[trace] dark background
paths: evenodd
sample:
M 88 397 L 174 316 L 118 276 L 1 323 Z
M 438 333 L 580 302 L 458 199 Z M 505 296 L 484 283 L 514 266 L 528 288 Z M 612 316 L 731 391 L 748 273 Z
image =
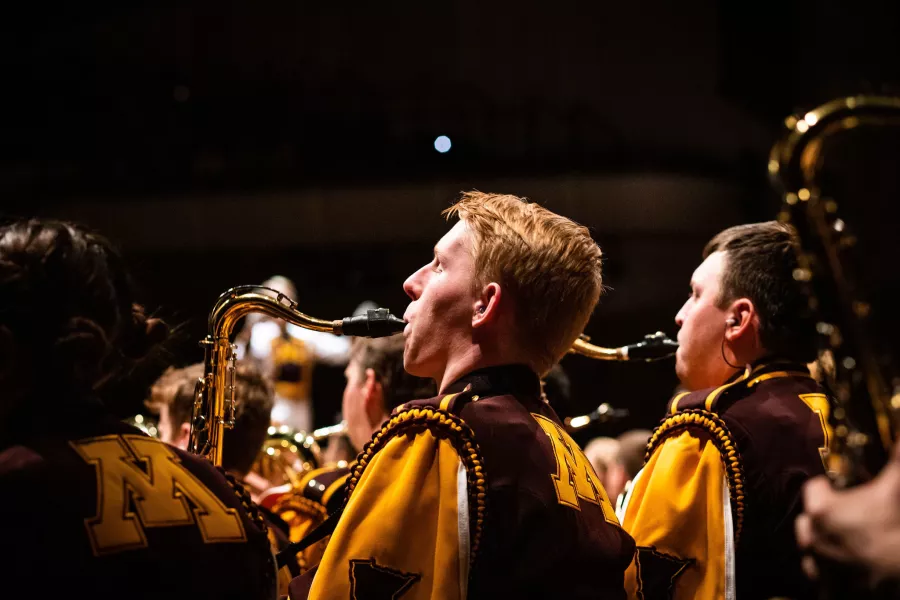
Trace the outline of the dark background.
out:
M 589 226 L 606 254 L 606 282 L 611 288 L 586 330 L 599 344 L 619 346 L 660 328 L 674 336 L 674 320 L 706 239 L 729 224 L 773 218 L 779 202 L 766 179 L 766 153 L 780 134 L 784 117 L 845 93 L 898 91 L 900 36 L 897 2 L 742 2 L 706 0 L 623 2 L 436 2 L 324 3 L 187 0 L 96 5 L 31 2 L 4 8 L 0 52 L 3 83 L 0 140 L 0 195 L 3 213 L 61 216 L 96 226 L 123 247 L 149 304 L 186 329 L 187 341 L 178 350 L 179 363 L 198 361 L 207 312 L 221 290 L 281 273 L 298 282 L 300 309 L 323 319 L 347 315 L 365 298 L 402 313 L 407 301 L 400 287 L 406 276 L 430 258 L 431 246 L 446 228 L 438 214 L 464 189 L 524 194 Z M 655 424 L 675 384 L 671 362 L 652 365 L 606 364 L 570 356 L 562 362 L 572 378 L 573 398 L 562 414 L 582 413 L 604 401 L 631 409 L 631 418 L 597 433 Z M 317 368 L 315 391 L 319 424 L 332 423 L 343 383 L 340 368 Z M 451 152 L 438 154 L 431 145 L 439 134 L 452 138 Z

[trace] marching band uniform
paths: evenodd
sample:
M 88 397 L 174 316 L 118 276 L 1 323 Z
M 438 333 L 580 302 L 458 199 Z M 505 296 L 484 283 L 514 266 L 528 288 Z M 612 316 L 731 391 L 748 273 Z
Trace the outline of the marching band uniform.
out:
M 165 444 L 108 415 L 99 401 L 89 401 L 55 414 L 53 419 L 17 416 L 15 429 L 0 444 L 0 513 L 4 517 L 0 537 L 0 576 L 6 597 L 66 596 L 99 598 L 273 598 L 275 594 L 275 564 L 261 515 L 254 509 L 247 492 L 204 459 Z
M 778 596 L 797 598 L 814 597 L 813 589 L 800 570 L 800 555 L 794 540 L 793 522 L 800 510 L 802 484 L 811 477 L 826 472 L 823 464 L 829 436 L 827 399 L 804 365 L 781 362 L 760 362 L 719 388 L 679 394 L 671 401 L 667 416 L 650 439 L 645 468 L 638 474 L 618 513 L 625 528 L 634 537 L 638 551 L 626 577 L 629 593 L 645 600 L 715 598 L 750 600 Z
M 588 460 L 564 430 L 554 410 L 542 400 L 539 377 L 524 365 L 480 369 L 462 377 L 437 398 L 410 402 L 398 408 L 361 454 L 347 484 L 349 499 L 310 586 L 309 599 L 401 597 L 405 600 L 515 597 L 520 598 L 625 598 L 623 575 L 635 552 L 633 540 L 618 524 L 614 510 Z M 303 585 L 292 586 L 292 599 L 307 591 Z
M 297 486 L 286 493 L 282 493 L 264 498 L 261 504 L 264 510 L 269 509 L 288 524 L 290 542 L 298 542 L 326 520 L 328 516 L 340 510 L 345 498 L 346 486 L 350 471 L 347 467 L 331 466 L 312 470 L 304 474 Z M 296 562 L 299 567 L 299 574 L 316 565 L 321 559 L 328 541 L 328 537 L 309 546 L 297 555 Z

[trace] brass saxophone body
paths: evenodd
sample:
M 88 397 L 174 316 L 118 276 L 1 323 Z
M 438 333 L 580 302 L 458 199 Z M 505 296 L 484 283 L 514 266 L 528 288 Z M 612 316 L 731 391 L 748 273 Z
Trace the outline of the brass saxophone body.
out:
M 636 343 L 620 347 L 610 348 L 598 346 L 590 343 L 590 338 L 584 335 L 575 340 L 569 352 L 598 360 L 613 361 L 636 361 L 651 362 L 672 357 L 678 349 L 678 343 L 670 339 L 661 331 L 651 334 L 645 335 L 643 339 Z
M 208 318 L 208 335 L 201 343 L 205 351 L 204 374 L 196 383 L 189 448 L 191 452 L 203 456 L 216 466 L 221 465 L 223 432 L 234 425 L 234 376 L 237 347 L 231 342 L 231 336 L 238 321 L 249 313 L 259 312 L 306 329 L 340 335 L 351 335 L 365 337 L 385 337 L 402 331 L 405 323 L 385 309 L 370 310 L 366 315 L 329 321 L 313 318 L 299 311 L 294 301 L 277 291 L 259 286 L 240 286 L 228 290 L 219 297 Z
M 888 190 L 896 180 L 900 143 L 900 98 L 880 96 L 857 96 L 836 99 L 802 115 L 787 118 L 786 134 L 771 150 L 768 168 L 773 184 L 782 193 L 783 205 L 778 219 L 795 227 L 800 242 L 796 248 L 799 266 L 793 277 L 804 286 L 820 339 L 820 350 L 831 353 L 834 369 L 819 369 L 826 373 L 825 383 L 833 395 L 832 423 L 834 434 L 830 442 L 829 470 L 838 486 L 852 485 L 873 476 L 883 465 L 897 437 L 900 412 L 900 353 L 896 344 L 897 332 L 878 324 L 892 311 L 881 279 L 896 270 L 896 258 L 879 246 L 888 241 L 878 220 L 889 221 L 890 207 L 898 201 Z M 865 238 L 862 226 L 882 232 Z M 868 254 L 861 253 L 862 242 L 868 243 Z

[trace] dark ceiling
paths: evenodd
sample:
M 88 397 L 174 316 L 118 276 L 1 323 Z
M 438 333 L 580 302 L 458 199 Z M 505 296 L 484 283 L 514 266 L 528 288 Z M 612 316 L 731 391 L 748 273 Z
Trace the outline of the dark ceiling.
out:
M 0 138 L 0 212 L 53 214 L 96 226 L 124 247 L 152 305 L 185 322 L 192 338 L 202 336 L 205 311 L 224 288 L 284 272 L 301 283 L 302 308 L 329 319 L 350 310 L 365 297 L 402 310 L 404 274 L 429 258 L 431 244 L 445 227 L 437 215 L 461 188 L 526 194 L 589 226 L 607 255 L 606 281 L 612 288 L 587 330 L 601 343 L 626 343 L 660 327 L 674 334 L 672 320 L 705 240 L 725 225 L 774 217 L 776 202 L 766 180 L 765 159 L 786 115 L 841 94 L 896 90 L 900 75 L 899 2 L 732 1 L 706 0 L 625 2 L 399 1 L 373 3 L 231 2 L 220 0 L 156 1 L 111 4 L 22 2 L 4 7 L 0 38 L 3 85 Z M 669 366 L 617 367 L 571 358 L 576 411 L 604 400 L 633 405 L 631 424 L 650 425 L 675 382 Z M 330 419 L 341 373 L 322 371 L 327 401 L 319 422 Z M 432 145 L 438 135 L 450 136 L 452 149 L 440 155 Z M 178 360 L 197 360 L 193 343 Z
M 28 2 L 4 9 L 3 60 L 5 103 L 0 183 L 9 194 L 41 201 L 84 191 L 93 195 L 309 185 L 359 182 L 424 180 L 459 175 L 663 170 L 748 180 L 771 141 L 782 116 L 836 94 L 881 88 L 898 78 L 897 3 L 822 3 L 802 0 L 740 3 L 713 0 L 626 2 L 422 2 L 409 0 L 375 3 L 232 2 L 187 0 L 110 5 Z M 454 147 L 444 156 L 431 147 L 438 134 L 450 136 Z

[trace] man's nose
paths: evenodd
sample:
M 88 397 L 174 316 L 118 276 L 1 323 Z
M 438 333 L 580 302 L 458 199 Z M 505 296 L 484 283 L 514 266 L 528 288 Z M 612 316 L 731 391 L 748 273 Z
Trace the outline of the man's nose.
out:
M 413 300 L 417 300 L 421 296 L 422 285 L 421 281 L 422 277 L 421 275 L 425 267 L 423 267 L 408 277 L 404 283 L 403 288 L 406 294 Z
M 684 320 L 685 306 L 682 306 L 678 312 L 675 317 L 675 321 L 676 325 L 680 328 L 683 326 Z

